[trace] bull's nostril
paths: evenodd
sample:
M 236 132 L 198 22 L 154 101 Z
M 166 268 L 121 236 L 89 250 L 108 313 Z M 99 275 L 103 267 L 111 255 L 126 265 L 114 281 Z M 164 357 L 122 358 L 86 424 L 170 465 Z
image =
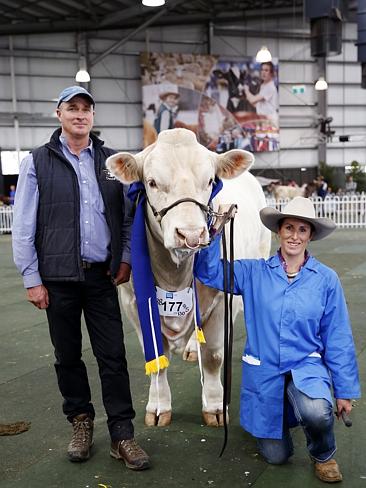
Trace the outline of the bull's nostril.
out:
M 177 237 L 181 243 L 184 243 L 185 247 L 192 249 L 196 249 L 200 246 L 204 239 L 205 235 L 205 230 L 204 226 L 199 228 L 191 229 L 181 228 L 176 228 L 176 233 Z
M 184 235 L 185 234 L 179 231 L 181 230 L 177 229 L 176 230 L 176 236 L 178 240 L 179 243 L 184 243 L 186 238 L 186 236 Z

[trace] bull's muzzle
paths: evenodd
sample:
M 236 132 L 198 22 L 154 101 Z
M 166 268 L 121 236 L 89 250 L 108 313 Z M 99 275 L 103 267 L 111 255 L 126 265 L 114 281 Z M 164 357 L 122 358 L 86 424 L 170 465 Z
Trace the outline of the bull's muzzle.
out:
M 206 245 L 207 237 L 207 232 L 205 226 L 200 228 L 193 229 L 179 228 L 176 229 L 176 238 L 178 246 L 176 247 L 185 247 L 193 250 L 198 249 L 201 245 Z

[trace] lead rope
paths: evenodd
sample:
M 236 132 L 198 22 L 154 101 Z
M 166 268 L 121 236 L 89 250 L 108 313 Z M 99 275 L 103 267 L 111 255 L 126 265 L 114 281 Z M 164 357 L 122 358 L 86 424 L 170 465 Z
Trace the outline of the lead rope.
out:
M 227 415 L 228 409 L 231 399 L 232 369 L 233 328 L 233 314 L 232 310 L 233 300 L 234 272 L 234 220 L 232 216 L 230 220 L 230 251 L 229 274 L 229 284 L 227 270 L 228 266 L 227 259 L 227 245 L 226 240 L 225 227 L 223 227 L 222 235 L 223 253 L 224 288 L 224 346 L 223 401 L 224 442 L 219 457 L 223 456 L 228 440 L 228 432 Z

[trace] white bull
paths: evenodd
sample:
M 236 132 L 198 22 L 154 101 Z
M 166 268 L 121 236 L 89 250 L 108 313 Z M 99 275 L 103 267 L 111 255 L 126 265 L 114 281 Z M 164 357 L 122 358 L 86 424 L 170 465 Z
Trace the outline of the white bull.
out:
M 108 170 L 122 182 L 128 184 L 138 181 L 143 181 L 149 202 L 146 206 L 146 231 L 155 284 L 164 290 L 177 291 L 192 286 L 193 253 L 191 249 L 207 245 L 209 241 L 209 234 L 205 215 L 199 206 L 191 202 L 183 202 L 170 209 L 159 222 L 151 209 L 162 210 L 182 198 L 191 198 L 206 205 L 209 200 L 215 175 L 224 179 L 224 187 L 214 199 L 213 203 L 215 210 L 220 203 L 238 203 L 238 212 L 235 219 L 235 257 L 259 258 L 268 256 L 270 248 L 270 234 L 259 221 L 259 210 L 265 206 L 265 199 L 260 185 L 247 170 L 254 161 L 252 154 L 242 150 L 232 150 L 219 156 L 198 143 L 193 132 L 185 129 L 172 129 L 160 133 L 156 142 L 136 155 L 124 152 L 113 155 L 107 161 Z M 223 420 L 222 405 L 222 390 L 220 371 L 223 359 L 223 294 L 198 283 L 197 288 L 203 329 L 206 343 L 201 346 L 203 377 L 203 418 L 207 425 L 222 425 Z M 194 326 L 193 310 L 184 318 L 160 316 L 165 356 L 170 357 L 172 352 L 182 354 L 186 359 L 195 347 L 191 338 Z M 145 419 L 145 424 L 164 426 L 171 422 L 171 394 L 167 376 L 167 369 L 162 369 L 157 376 L 152 374 Z M 127 315 L 133 322 L 142 345 L 142 335 L 138 318 L 133 283 L 120 286 L 122 305 Z
M 307 184 L 304 184 L 300 187 L 295 187 L 291 186 L 274 184 L 273 183 L 267 188 L 272 194 L 276 200 L 287 199 L 292 199 L 298 196 L 303 196 L 303 197 L 307 196 Z

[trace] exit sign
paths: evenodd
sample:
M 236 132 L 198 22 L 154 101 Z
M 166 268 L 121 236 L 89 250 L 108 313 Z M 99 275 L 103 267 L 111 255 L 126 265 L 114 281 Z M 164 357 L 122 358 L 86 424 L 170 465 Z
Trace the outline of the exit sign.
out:
M 292 88 L 292 93 L 295 94 L 301 94 L 305 93 L 305 85 L 293 85 Z

